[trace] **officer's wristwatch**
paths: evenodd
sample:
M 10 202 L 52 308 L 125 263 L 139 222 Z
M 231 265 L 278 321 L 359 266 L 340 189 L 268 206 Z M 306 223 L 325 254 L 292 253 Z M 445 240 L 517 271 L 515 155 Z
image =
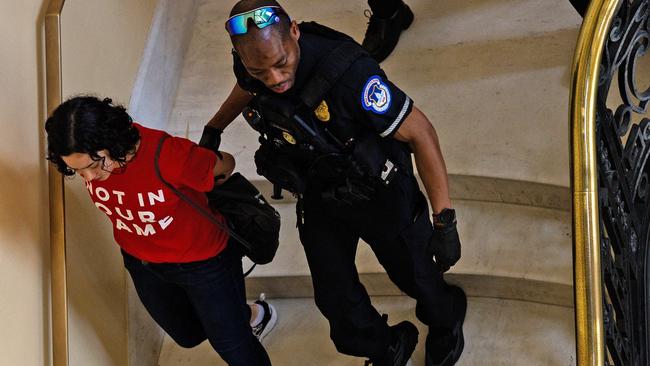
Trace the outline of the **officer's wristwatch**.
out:
M 455 210 L 450 208 L 444 208 L 440 213 L 432 215 L 434 227 L 443 228 L 456 223 L 456 217 Z

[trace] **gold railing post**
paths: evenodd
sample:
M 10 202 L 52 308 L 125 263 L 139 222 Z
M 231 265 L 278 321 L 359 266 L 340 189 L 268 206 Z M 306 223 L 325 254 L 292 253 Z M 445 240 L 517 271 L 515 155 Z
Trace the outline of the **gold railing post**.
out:
M 571 169 L 571 179 L 573 194 L 573 228 L 575 309 L 577 366 L 601 366 L 605 364 L 604 323 L 603 318 L 603 298 L 601 272 L 598 203 L 597 195 L 598 191 L 596 148 L 596 103 L 601 57 L 615 12 L 622 0 L 592 0 L 582 25 L 575 52 L 573 64 L 570 103 Z
M 52 354 L 53 366 L 67 366 L 69 349 L 68 342 L 68 330 L 65 243 L 65 216 L 63 176 L 50 164 L 48 168 L 49 176 L 49 207 L 50 229 L 51 271 Z M 46 98 L 48 116 L 62 101 L 61 35 L 60 16 L 65 0 L 50 0 L 44 19 L 45 35 L 46 81 Z

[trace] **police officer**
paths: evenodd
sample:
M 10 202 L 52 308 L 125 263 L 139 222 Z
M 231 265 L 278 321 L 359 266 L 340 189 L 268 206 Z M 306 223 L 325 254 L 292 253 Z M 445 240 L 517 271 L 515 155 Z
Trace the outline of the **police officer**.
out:
M 433 126 L 407 95 L 390 81 L 374 59 L 348 36 L 315 23 L 295 24 L 275 0 L 241 0 L 234 6 L 226 25 L 232 41 L 237 85 L 204 130 L 200 144 L 215 149 L 219 146 L 222 131 L 240 112 L 259 133 L 261 145 L 255 156 L 257 171 L 277 186 L 292 192 L 298 197 L 297 209 L 299 233 L 312 275 L 316 305 L 330 323 L 331 339 L 341 353 L 368 358 L 373 365 L 406 365 L 418 340 L 418 329 L 407 320 L 388 327 L 387 318 L 377 312 L 359 278 L 355 264 L 355 254 L 360 237 L 368 243 L 394 283 L 407 294 L 417 300 L 416 315 L 429 328 L 426 340 L 426 365 L 454 365 L 459 358 L 464 346 L 462 327 L 466 309 L 466 297 L 461 288 L 445 283 L 442 274 L 460 258 L 460 243 L 456 229 L 456 218 L 450 202 L 445 165 Z M 433 225 L 429 218 L 427 200 L 419 188 L 413 172 L 411 154 L 413 154 L 433 212 Z

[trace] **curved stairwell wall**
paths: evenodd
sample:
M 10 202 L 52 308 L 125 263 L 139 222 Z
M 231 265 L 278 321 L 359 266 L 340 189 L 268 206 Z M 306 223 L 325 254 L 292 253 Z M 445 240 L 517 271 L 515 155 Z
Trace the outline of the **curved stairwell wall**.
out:
M 488 364 L 570 365 L 575 363 L 573 341 L 572 259 L 567 115 L 569 72 L 580 20 L 567 0 L 502 0 L 407 0 L 417 17 L 413 26 L 403 34 L 396 51 L 382 65 L 390 78 L 410 95 L 431 121 L 438 132 L 450 177 L 451 194 L 458 212 L 464 258 L 451 271 L 447 279 L 463 286 L 471 297 L 469 319 L 474 345 L 484 350 L 463 356 L 464 365 L 492 359 Z M 228 38 L 222 27 L 229 9 L 218 0 L 197 0 L 197 10 L 167 131 L 197 141 L 204 125 L 228 94 L 234 82 Z M 292 198 L 275 202 L 283 217 L 282 239 L 277 258 L 272 264 L 257 267 L 246 284 L 251 297 L 265 291 L 269 297 L 311 297 L 311 283 L 304 255 L 297 236 Z M 364 0 L 331 2 L 284 0 L 282 4 L 296 20 L 317 20 L 361 40 L 365 29 Z M 252 157 L 257 145 L 256 133 L 240 118 L 224 133 L 222 148 L 234 154 L 240 172 L 252 179 L 270 197 L 271 185 L 256 175 Z M 365 244 L 359 246 L 357 261 L 362 278 L 372 296 L 400 295 Z M 198 361 L 196 357 L 166 344 L 166 357 Z M 273 341 L 272 350 L 277 358 L 292 350 L 289 342 Z M 402 309 L 410 300 L 386 301 L 386 308 Z M 492 329 L 512 337 L 501 343 L 491 337 Z M 504 350 L 522 354 L 522 358 L 504 357 Z M 313 342 L 326 342 L 327 329 L 323 327 L 325 338 Z

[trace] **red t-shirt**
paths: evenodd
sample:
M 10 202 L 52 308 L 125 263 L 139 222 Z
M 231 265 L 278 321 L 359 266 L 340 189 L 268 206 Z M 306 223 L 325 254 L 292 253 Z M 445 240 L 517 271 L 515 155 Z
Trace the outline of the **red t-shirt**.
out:
M 180 263 L 202 260 L 215 256 L 224 249 L 228 240 L 228 234 L 182 200 L 159 180 L 154 170 L 154 157 L 161 137 L 167 133 L 134 124 L 140 134 L 140 144 L 135 156 L 125 167 L 114 172 L 104 181 L 87 181 L 86 186 L 95 205 L 110 218 L 113 224 L 114 239 L 128 253 L 140 259 L 155 263 L 170 262 Z M 173 186 L 208 210 L 206 192 L 213 188 L 213 170 L 216 163 L 216 156 L 212 151 L 205 149 L 186 139 L 175 137 L 170 137 L 165 140 L 159 159 L 159 166 L 162 177 Z M 215 212 L 215 217 L 225 224 L 224 217 Z

